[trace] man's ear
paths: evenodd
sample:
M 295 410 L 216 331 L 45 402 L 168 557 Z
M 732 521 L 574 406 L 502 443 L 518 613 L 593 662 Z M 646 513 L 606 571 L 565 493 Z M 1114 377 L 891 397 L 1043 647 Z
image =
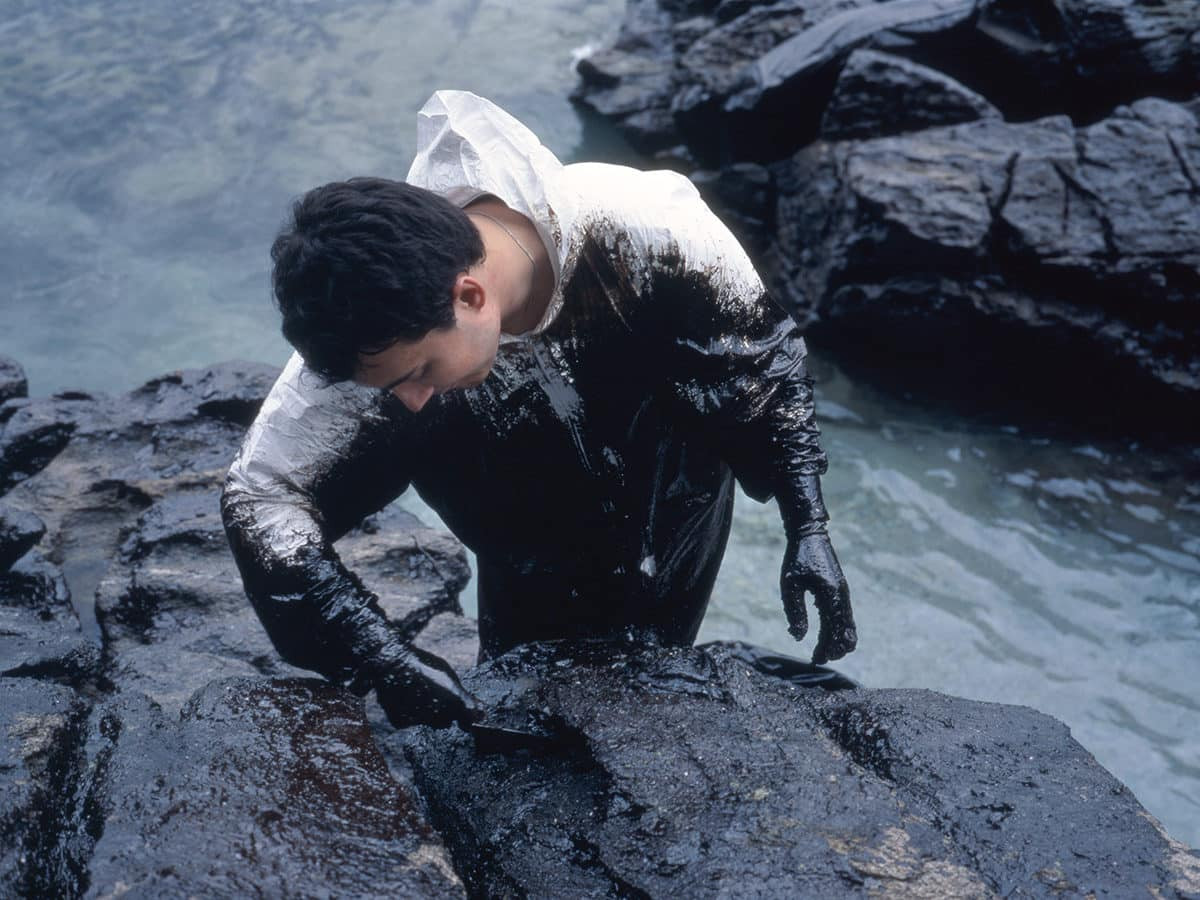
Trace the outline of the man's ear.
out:
M 467 273 L 460 273 L 456 279 L 453 294 L 453 299 L 466 305 L 476 311 L 482 310 L 488 299 L 486 288 L 476 278 Z

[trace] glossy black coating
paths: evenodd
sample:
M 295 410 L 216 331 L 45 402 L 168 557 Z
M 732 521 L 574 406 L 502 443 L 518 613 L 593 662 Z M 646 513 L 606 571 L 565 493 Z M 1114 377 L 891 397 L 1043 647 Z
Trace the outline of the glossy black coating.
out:
M 635 670 L 634 678 L 643 684 L 653 683 L 658 690 L 694 693 L 715 677 L 715 671 L 707 664 L 713 653 L 736 660 L 759 672 L 801 688 L 819 688 L 833 692 L 861 687 L 852 679 L 832 669 L 741 641 L 715 641 L 696 646 L 689 656 L 675 658 L 669 666 L 653 661 L 658 650 L 652 636 L 633 633 L 623 639 L 606 641 L 585 640 L 543 642 L 522 645 L 503 656 L 501 688 L 482 694 L 482 705 L 488 708 L 483 716 L 465 727 L 480 753 L 568 754 L 580 744 L 580 734 L 542 706 L 530 703 L 529 696 L 536 693 L 539 679 L 530 672 L 521 677 L 522 666 L 533 670 L 546 664 L 626 667 L 634 660 L 649 661 L 644 670 Z
M 405 652 L 399 654 L 380 670 L 374 681 L 377 697 L 389 720 L 398 727 L 421 724 L 444 728 L 456 723 L 466 728 L 482 714 L 477 702 L 462 686 L 452 668 L 441 658 L 411 644 Z
M 479 741 L 450 730 L 414 729 L 406 734 L 405 753 L 423 801 L 472 897 L 771 898 L 1141 896 L 1195 896 L 1195 855 L 1168 837 L 1137 801 L 1072 738 L 1064 725 L 1027 707 L 969 701 L 920 690 L 867 689 L 825 690 L 762 674 L 755 648 L 729 646 L 624 648 L 610 644 L 600 647 L 528 645 L 465 673 L 464 682 L 491 706 L 532 709 L 554 722 L 557 745 L 540 752 L 480 753 Z M 820 669 L 784 659 L 780 670 Z
M 411 483 L 477 557 L 481 656 L 487 659 L 528 641 L 646 634 L 665 644 L 690 645 L 699 629 L 729 534 L 735 476 L 752 498 L 779 497 L 790 547 L 783 575 L 789 620 L 798 634 L 803 591 L 812 592 L 824 620 L 819 661 L 836 658 L 853 648 L 854 633 L 844 581 L 825 533 L 817 478 L 827 464 L 819 445 L 804 343 L 794 322 L 765 295 L 730 297 L 717 271 L 692 269 L 670 247 L 650 259 L 631 257 L 631 241 L 607 222 L 596 237 L 586 236 L 564 293 L 563 310 L 547 330 L 531 339 L 502 344 L 491 374 L 481 387 L 437 396 L 417 415 L 386 395 L 304 499 L 320 512 L 323 538 L 290 555 L 275 552 L 258 524 L 255 498 L 227 489 L 223 502 L 226 527 L 249 594 L 275 644 L 286 659 L 364 689 L 380 681 L 389 697 L 409 686 L 413 703 L 458 690 L 443 679 L 437 689 L 417 685 L 425 676 L 409 667 L 400 679 L 384 678 L 390 665 L 410 666 L 401 641 L 369 591 L 339 562 L 329 543 L 365 514 L 386 504 Z M 428 717 L 441 722 L 464 714 L 442 706 Z
M 740 661 L 762 673 L 788 682 L 797 687 L 819 687 L 828 691 L 838 691 L 862 687 L 857 682 L 843 674 L 828 668 L 758 646 L 739 641 L 716 641 L 696 646 L 707 653 L 719 652 L 729 657 Z

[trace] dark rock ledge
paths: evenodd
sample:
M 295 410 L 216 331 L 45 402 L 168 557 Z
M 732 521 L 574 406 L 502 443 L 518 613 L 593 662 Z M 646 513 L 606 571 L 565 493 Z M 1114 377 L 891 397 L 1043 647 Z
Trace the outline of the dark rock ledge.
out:
M 0 474 L 7 486 L 0 510 L 0 896 L 815 896 L 1199 896 L 1200 856 L 1168 838 L 1134 798 L 1053 720 L 1028 709 L 971 702 L 920 691 L 802 689 L 749 667 L 735 649 L 531 648 L 469 672 L 478 645 L 456 599 L 468 572 L 458 543 L 389 507 L 338 546 L 422 645 L 448 657 L 506 724 L 531 723 L 552 737 L 530 749 L 484 754 L 461 731 L 390 730 L 376 707 L 280 662 L 250 612 L 220 527 L 216 501 L 225 466 L 275 374 L 262 366 L 229 364 L 165 376 L 121 398 L 72 394 L 30 401 L 20 389 L 0 407 Z
M 1049 418 L 1065 415 L 1102 429 L 1196 433 L 1200 426 L 1200 214 L 1200 5 L 1191 0 L 887 0 L 780 0 L 630 0 L 617 40 L 579 64 L 578 101 L 615 121 L 636 148 L 690 174 L 756 254 L 777 297 L 829 348 L 916 394 L 963 384 L 973 407 L 1020 396 L 1019 410 L 1042 401 Z

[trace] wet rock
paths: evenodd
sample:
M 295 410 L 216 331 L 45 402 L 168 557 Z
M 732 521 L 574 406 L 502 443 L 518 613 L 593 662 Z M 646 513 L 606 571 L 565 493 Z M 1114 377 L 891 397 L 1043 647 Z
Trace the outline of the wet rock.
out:
M 314 680 L 272 680 L 266 676 L 307 675 L 282 663 L 247 600 L 220 521 L 219 496 L 226 469 L 276 372 L 266 366 L 227 365 L 167 375 L 119 398 L 68 392 L 49 399 L 13 399 L 0 448 L 23 465 L 5 471 L 7 491 L 0 503 L 0 673 L 5 700 L 33 710 L 40 695 L 73 699 L 73 686 L 100 704 L 85 724 L 87 704 L 71 699 L 72 718 L 54 733 L 57 760 L 35 784 L 14 767 L 12 785 L 25 785 L 3 809 L 1 892 L 66 896 L 118 894 L 326 893 L 339 895 L 462 896 L 462 890 L 436 834 L 423 822 L 410 789 L 391 775 L 371 738 L 359 698 Z M 478 653 L 472 625 L 462 618 L 457 595 L 470 576 L 461 544 L 392 506 L 369 518 L 337 545 L 391 614 L 423 644 L 444 650 L 466 669 Z M 0 790 L 8 790 L 8 772 L 0 768 Z
M 23 398 L 27 396 L 28 386 L 26 375 L 23 369 L 17 361 L 8 357 L 0 356 L 0 404 L 14 398 Z
M 8 419 L 0 436 L 0 493 L 41 470 L 66 446 L 75 427 L 74 415 L 76 404 L 69 401 L 58 402 L 52 401 L 20 406 Z
M 820 127 L 821 137 L 827 140 L 876 137 L 988 118 L 1000 118 L 1000 112 L 983 97 L 937 71 L 893 55 L 858 49 L 849 56 L 839 75 L 832 97 L 823 114 Z
M 395 503 L 368 518 L 335 544 L 337 552 L 347 566 L 362 577 L 367 587 L 379 596 L 381 605 L 393 620 L 401 623 L 408 634 L 415 636 L 436 616 L 443 613 L 463 614 L 458 595 L 470 580 L 471 574 L 465 550 L 460 542 L 447 532 L 424 527 L 420 520 Z
M 1107 115 L 1114 107 L 1149 95 L 1184 100 L 1197 92 L 1195 37 L 1200 31 L 1200 16 L 1191 0 L 1168 0 L 1150 5 L 1128 0 L 1080 0 L 1052 5 L 1035 0 L 893 0 L 887 3 L 850 0 L 764 4 L 722 3 L 713 11 L 713 28 L 696 28 L 686 16 L 666 5 L 641 0 L 628 4 L 626 19 L 614 44 L 579 63 L 583 80 L 574 98 L 613 119 L 644 153 L 684 141 L 708 165 L 739 160 L 770 161 L 792 153 L 813 139 L 847 59 L 858 50 L 886 51 L 931 68 L 984 98 L 1010 119 L 1025 120 L 1061 113 L 1087 123 Z
M 753 59 L 720 84 L 693 82 L 682 88 L 672 104 L 678 131 L 701 159 L 772 161 L 815 138 L 823 112 L 829 102 L 842 64 L 854 50 L 864 47 L 886 49 L 910 44 L 932 34 L 952 41 L 970 26 L 979 0 L 898 0 L 888 3 L 827 4 L 820 15 Z M 737 31 L 737 20 L 725 28 Z
M 258 363 L 231 362 L 203 369 L 177 371 L 151 380 L 130 395 L 130 399 L 139 405 L 144 404 L 144 421 L 156 423 L 186 421 L 190 419 L 214 419 L 246 427 L 253 421 L 262 402 L 278 374 L 275 368 Z
M 50 680 L 77 686 L 93 681 L 99 673 L 99 647 L 82 633 L 61 571 L 34 550 L 24 556 L 6 572 L 0 572 L 0 676 L 20 676 Z
M 69 811 L 62 801 L 78 776 L 78 757 L 88 705 L 69 688 L 22 678 L 0 678 L 0 896 L 77 896 L 79 858 L 62 838 L 69 830 Z M 0 659 L 8 658 L 0 651 Z
M 246 675 L 305 674 L 281 662 L 243 593 L 240 577 L 226 543 L 219 513 L 219 490 L 213 488 L 172 493 L 148 508 L 130 529 L 96 594 L 96 612 L 104 638 L 107 678 L 120 689 L 144 692 L 173 715 L 194 692 L 218 678 Z
M 712 17 L 686 18 L 674 13 L 669 4 L 646 0 L 630 0 L 622 27 L 613 44 L 582 59 L 577 67 L 582 79 L 572 98 L 617 122 L 622 132 L 639 151 L 653 153 L 679 143 L 682 135 L 677 120 L 679 111 L 714 98 L 724 97 L 745 83 L 745 70 L 763 55 L 793 35 L 846 8 L 871 5 L 871 0 L 788 0 L 770 5 L 724 1 L 712 11 Z M 793 119 L 786 115 L 776 126 L 786 131 Z M 713 141 L 700 141 L 706 149 Z
M 726 96 L 744 83 L 746 68 L 779 45 L 797 34 L 815 26 L 825 19 L 848 10 L 872 5 L 870 0 L 785 0 L 780 3 L 751 5 L 738 12 L 738 7 L 724 4 L 716 10 L 720 25 L 700 35 L 678 53 L 678 65 L 681 71 L 678 81 L 681 87 L 699 86 L 706 95 Z
M 702 170 L 692 173 L 691 178 L 706 200 L 748 249 L 760 255 L 766 249 L 768 236 L 773 229 L 775 208 L 775 190 L 771 173 L 766 167 L 751 163 L 739 163 L 716 170 Z
M 19 410 L 29 405 L 30 401 L 25 396 L 8 400 L 0 403 L 0 426 L 2 426 Z
M 572 96 L 603 115 L 616 118 L 621 122 L 623 132 L 633 145 L 643 152 L 653 152 L 671 145 L 674 129 L 670 106 L 678 85 L 673 74 L 675 46 L 672 36 L 673 15 L 657 0 L 630 0 L 618 37 L 612 46 L 589 55 L 577 65 L 583 84 Z
M 1197 855 L 1167 840 L 1134 798 L 1051 718 L 1025 708 L 971 702 L 920 691 L 802 689 L 759 673 L 724 650 L 627 651 L 559 646 L 520 650 L 471 672 L 467 682 L 507 724 L 532 724 L 555 737 L 548 747 L 481 754 L 472 738 L 458 731 L 414 733 L 408 750 L 415 777 L 473 895 L 643 896 L 861 896 L 874 893 L 920 896 L 1005 896 L 1015 891 L 1101 893 L 1196 891 Z
M 1168 1 L 1150 4 L 1128 0 L 1064 0 L 1059 7 L 1078 78 L 1098 93 L 1122 92 L 1121 101 L 1157 93 L 1174 93 L 1173 87 L 1196 90 L 1194 45 L 1200 30 L 1200 14 L 1193 3 Z M 1136 85 L 1137 95 L 1129 92 Z
M 36 513 L 46 525 L 45 543 L 52 547 L 80 609 L 85 633 L 99 639 L 91 611 L 91 599 L 121 543 L 122 533 L 154 500 L 180 490 L 219 484 L 245 430 L 241 420 L 265 395 L 275 372 L 269 367 L 232 363 L 203 370 L 168 375 L 122 397 L 74 395 L 28 401 L 13 413 L 0 437 L 0 492 L 7 488 L 8 504 Z
M 1187 0 L 1169 0 L 1148 4 L 1132 0 L 1071 0 L 1050 4 L 1030 0 L 993 0 L 979 4 L 972 24 L 954 36 L 933 33 L 898 48 L 898 52 L 942 71 L 986 97 L 1010 119 L 1027 120 L 1062 113 L 1083 124 L 1108 115 L 1113 108 L 1150 95 L 1180 100 L 1195 94 L 1198 83 L 1194 73 L 1194 57 L 1189 45 L 1200 28 L 1200 12 Z
M 780 190 L 776 251 L 785 262 L 775 290 L 805 322 L 820 322 L 825 334 L 888 359 L 936 360 L 940 368 L 972 373 L 982 382 L 1011 370 L 1013 347 L 1019 345 L 1033 396 L 1068 397 L 1121 409 L 1123 415 L 1146 412 L 1150 396 L 1160 413 L 1183 410 L 1200 395 L 1200 307 L 1200 257 L 1196 250 L 1200 226 L 1200 145 L 1195 118 L 1181 105 L 1153 99 L 1140 101 L 1091 126 L 1076 127 L 1064 116 L 1015 125 L 992 119 L 889 138 L 813 145 L 774 170 Z
M 178 719 L 167 715 L 146 697 L 130 692 L 98 708 L 92 719 L 88 749 L 91 765 L 78 793 L 82 809 L 91 811 L 94 842 L 86 869 L 87 896 L 102 897 L 128 892 L 142 896 L 290 896 L 294 895 L 459 897 L 464 893 L 435 834 L 428 827 L 411 792 L 392 780 L 367 728 L 360 699 L 328 684 L 308 679 L 239 678 L 214 681 L 186 702 Z
M 0 572 L 7 569 L 39 541 L 45 532 L 45 526 L 37 516 L 30 512 L 0 502 Z

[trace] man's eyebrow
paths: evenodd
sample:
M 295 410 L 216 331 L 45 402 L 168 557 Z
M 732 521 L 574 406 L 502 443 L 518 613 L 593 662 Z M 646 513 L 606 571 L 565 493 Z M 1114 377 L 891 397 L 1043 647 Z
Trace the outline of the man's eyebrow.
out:
M 404 375 L 390 382 L 381 388 L 381 390 L 390 392 L 393 388 L 407 380 L 417 373 L 420 367 L 416 366 Z

